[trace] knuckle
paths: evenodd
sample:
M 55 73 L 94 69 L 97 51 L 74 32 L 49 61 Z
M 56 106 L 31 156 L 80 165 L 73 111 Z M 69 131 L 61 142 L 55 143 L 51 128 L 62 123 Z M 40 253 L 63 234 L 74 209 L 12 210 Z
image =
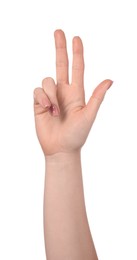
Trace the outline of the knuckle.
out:
M 42 82 L 42 86 L 45 86 L 50 83 L 50 84 L 53 83 L 54 83 L 54 79 L 51 77 L 47 77 L 43 79 Z
M 90 97 L 95 101 L 101 103 L 103 101 L 104 97 L 104 96 L 101 97 L 94 94 Z
M 83 71 L 84 69 L 84 65 L 80 64 L 73 64 L 72 69 L 77 71 L 78 70 Z
M 56 63 L 56 67 L 59 68 L 67 68 L 68 66 L 68 62 L 61 61 L 57 61 Z

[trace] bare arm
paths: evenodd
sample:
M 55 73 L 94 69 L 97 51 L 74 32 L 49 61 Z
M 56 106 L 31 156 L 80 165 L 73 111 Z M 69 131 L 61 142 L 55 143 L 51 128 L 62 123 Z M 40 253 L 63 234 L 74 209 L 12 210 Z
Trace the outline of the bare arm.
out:
M 46 159 L 46 173 L 44 210 L 45 232 L 45 237 L 47 252 L 47 259 L 55 260 L 60 259 L 65 260 L 69 259 L 74 260 L 97 260 L 97 257 L 94 246 L 91 236 L 87 219 L 85 207 L 83 190 L 82 177 L 81 166 L 80 151 L 77 151 L 73 153 L 59 153 L 50 157 Z
M 46 173 L 45 178 L 44 209 L 44 227 L 45 241 L 47 260 L 97 260 L 97 256 L 88 223 L 86 214 L 83 189 L 81 163 L 81 149 L 86 139 L 96 117 L 98 110 L 107 90 L 112 84 L 112 80 L 105 80 L 98 85 L 95 89 L 87 104 L 85 103 L 84 82 L 84 69 L 83 46 L 81 39 L 78 37 L 73 37 L 73 53 L 72 76 L 72 81 L 69 85 L 68 78 L 68 60 L 65 35 L 60 29 L 55 32 L 56 60 L 56 65 L 57 83 L 51 78 L 45 78 L 42 82 L 42 88 L 36 88 L 34 91 L 34 106 L 36 130 L 39 141 L 45 156 Z

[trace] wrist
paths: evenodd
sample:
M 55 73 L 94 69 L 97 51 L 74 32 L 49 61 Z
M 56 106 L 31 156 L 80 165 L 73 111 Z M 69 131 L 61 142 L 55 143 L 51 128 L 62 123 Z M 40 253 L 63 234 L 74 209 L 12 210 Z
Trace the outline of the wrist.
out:
M 45 155 L 45 158 L 46 164 L 65 164 L 76 163 L 76 161 L 80 161 L 81 159 L 81 150 L 74 150 L 76 151 L 66 152 L 60 152 L 50 155 Z

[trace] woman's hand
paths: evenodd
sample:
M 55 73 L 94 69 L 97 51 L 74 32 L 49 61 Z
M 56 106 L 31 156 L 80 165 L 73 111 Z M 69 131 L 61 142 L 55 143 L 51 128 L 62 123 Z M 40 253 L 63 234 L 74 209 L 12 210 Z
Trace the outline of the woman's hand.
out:
M 81 39 L 78 37 L 73 37 L 73 53 L 72 76 L 72 81 L 69 85 L 68 68 L 68 59 L 64 32 L 60 30 L 56 30 L 54 36 L 55 36 L 56 56 L 56 71 L 57 85 L 52 78 L 45 78 L 42 82 L 42 89 L 40 86 L 34 90 L 34 107 L 36 131 L 41 146 L 45 156 L 55 154 L 60 152 L 69 153 L 81 149 L 86 140 L 88 134 L 97 114 L 98 110 L 108 88 L 112 85 L 113 81 L 109 80 L 105 80 L 96 87 L 86 106 L 85 104 L 84 83 L 84 68 L 83 47 Z

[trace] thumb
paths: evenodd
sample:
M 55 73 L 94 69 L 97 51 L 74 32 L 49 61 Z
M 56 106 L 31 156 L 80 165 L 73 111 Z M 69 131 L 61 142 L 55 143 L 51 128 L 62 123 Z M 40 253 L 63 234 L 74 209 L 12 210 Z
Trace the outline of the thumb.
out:
M 108 79 L 107 79 L 103 81 L 94 89 L 94 90 L 91 97 L 90 98 L 87 104 L 86 109 L 87 117 L 89 122 L 92 124 L 94 121 L 100 106 L 104 98 L 107 91 L 111 86 L 113 83 L 113 81 Z

